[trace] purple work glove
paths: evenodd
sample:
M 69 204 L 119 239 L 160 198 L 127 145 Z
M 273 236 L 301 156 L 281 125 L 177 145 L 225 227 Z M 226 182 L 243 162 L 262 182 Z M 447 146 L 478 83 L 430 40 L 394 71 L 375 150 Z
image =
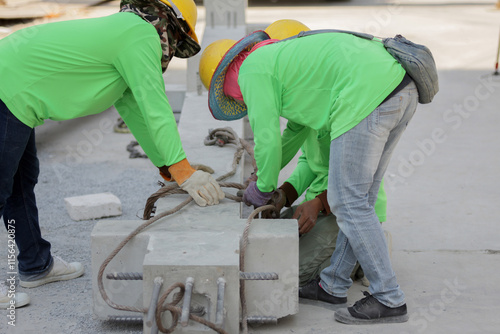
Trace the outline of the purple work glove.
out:
M 267 202 L 271 199 L 273 192 L 261 192 L 258 188 L 256 184 L 256 181 L 251 181 L 245 191 L 242 199 L 245 204 L 249 206 L 253 204 L 256 208 L 267 204 Z

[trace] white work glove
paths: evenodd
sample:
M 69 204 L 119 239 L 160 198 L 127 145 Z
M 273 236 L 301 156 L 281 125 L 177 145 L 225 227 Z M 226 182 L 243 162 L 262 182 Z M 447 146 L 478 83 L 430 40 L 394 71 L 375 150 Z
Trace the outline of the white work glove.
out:
M 203 206 L 218 204 L 225 196 L 219 185 L 213 177 L 208 173 L 203 171 L 197 170 L 185 181 L 179 186 L 191 195 L 196 203 L 200 206 L 205 207 Z

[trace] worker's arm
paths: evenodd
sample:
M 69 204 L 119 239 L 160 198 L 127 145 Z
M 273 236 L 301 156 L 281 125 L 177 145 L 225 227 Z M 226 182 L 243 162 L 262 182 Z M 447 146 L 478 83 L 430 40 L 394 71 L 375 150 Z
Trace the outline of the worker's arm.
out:
M 161 176 L 167 181 L 174 181 L 169 170 L 172 165 L 165 165 L 164 161 L 164 157 L 159 151 L 154 140 L 151 137 L 146 123 L 142 113 L 138 112 L 140 108 L 129 88 L 124 94 L 122 98 L 115 102 L 115 106 L 117 110 L 152 163 L 159 168 Z M 175 163 L 188 168 L 184 172 L 184 177 L 177 177 L 177 178 L 181 185 L 190 174 L 194 173 L 195 170 L 188 165 L 185 156 L 181 155 L 182 159 Z
M 155 166 L 160 167 L 166 165 L 165 157 L 160 152 L 155 141 L 151 136 L 143 114 L 139 111 L 141 110 L 130 89 L 127 89 L 122 98 L 115 102 L 116 109 L 127 125 L 148 157 Z M 174 159 L 174 164 L 177 159 L 181 160 L 186 157 L 182 153 L 178 158 Z
M 153 156 L 152 162 L 158 167 L 172 165 L 186 158 L 183 150 L 174 115 L 165 93 L 165 86 L 163 78 L 160 59 L 161 55 L 161 48 L 158 36 L 151 36 L 147 35 L 138 44 L 125 47 L 114 61 L 114 65 L 129 87 L 120 101 L 115 106 L 132 132 L 147 154 L 155 150 L 159 153 Z
M 216 204 L 225 196 L 219 186 L 208 173 L 197 171 L 191 167 L 183 150 L 174 115 L 166 96 L 160 60 L 161 54 L 161 48 L 158 36 L 154 30 L 149 34 L 123 48 L 113 63 L 129 88 L 125 92 L 123 96 L 115 105 L 123 119 L 154 164 L 160 168 L 162 176 L 167 180 L 173 179 L 194 198 L 197 204 L 202 206 Z
M 277 188 L 277 184 L 279 173 L 281 169 L 281 163 L 282 153 L 280 124 L 281 96 L 280 84 L 275 78 L 270 75 L 248 72 L 244 76 L 240 71 L 240 76 L 238 80 L 245 103 L 248 108 L 248 116 L 254 135 L 255 146 L 254 149 L 254 155 L 258 170 L 257 174 L 258 178 L 256 185 L 261 192 L 271 192 Z
M 295 123 L 289 120 L 286 127 L 283 132 L 282 137 L 282 155 L 281 168 L 284 168 L 294 157 L 306 139 L 311 130 L 311 129 L 302 125 Z
M 287 199 L 286 206 L 291 206 L 296 199 L 301 196 L 316 178 L 317 176 L 311 169 L 307 160 L 306 152 L 305 152 L 299 157 L 298 162 L 296 167 L 290 176 L 286 181 L 280 188 L 284 191 Z
M 316 150 L 312 150 L 317 145 L 305 145 L 303 149 L 303 153 L 299 158 L 297 166 L 285 183 L 280 188 L 285 191 L 287 200 L 286 205 L 290 206 L 303 192 L 307 190 L 306 200 L 298 206 L 294 213 L 293 218 L 298 219 L 298 227 L 300 235 L 308 232 L 314 227 L 320 212 L 325 210 L 324 203 L 321 192 L 327 185 L 327 173 L 317 166 L 314 170 L 310 167 L 315 161 L 314 156 L 319 154 Z M 319 195 L 310 199 L 309 197 L 320 192 Z M 314 155 L 308 160 L 308 153 Z M 295 194 L 291 189 L 297 190 Z
M 314 198 L 299 205 L 295 211 L 293 217 L 298 220 L 299 234 L 304 234 L 309 232 L 314 227 L 320 212 L 327 214 L 331 213 L 327 199 L 327 192 L 326 190 Z M 387 200 L 382 182 L 381 186 L 379 190 L 378 197 L 375 206 L 375 210 L 380 222 L 384 222 L 386 219 L 386 210 Z
M 307 137 L 311 129 L 293 122 L 289 121 L 286 128 L 283 133 L 282 137 L 282 155 L 281 166 L 280 170 L 286 166 L 289 162 L 295 155 L 304 141 Z M 292 202 L 298 197 L 294 188 L 288 183 L 286 189 L 289 189 L 294 195 L 289 194 L 290 198 L 294 197 L 293 198 Z M 258 176 L 253 174 L 247 181 L 248 185 L 252 181 L 256 181 Z M 254 190 L 257 195 L 257 192 L 255 188 Z M 261 200 L 264 201 L 265 197 Z M 269 194 L 266 196 L 269 197 Z

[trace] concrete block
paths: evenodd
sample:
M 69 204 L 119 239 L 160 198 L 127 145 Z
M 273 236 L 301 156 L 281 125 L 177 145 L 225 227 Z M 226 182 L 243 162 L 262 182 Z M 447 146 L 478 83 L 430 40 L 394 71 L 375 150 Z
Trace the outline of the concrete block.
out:
M 161 277 L 164 281 L 160 296 L 173 284 L 178 282 L 185 283 L 188 277 L 192 277 L 194 281 L 190 307 L 194 314 L 214 323 L 216 319 L 218 292 L 218 279 L 225 279 L 224 296 L 224 305 L 222 312 L 224 319 L 224 329 L 229 333 L 239 333 L 239 234 L 232 231 L 212 231 L 194 232 L 173 232 L 161 235 L 157 234 L 153 235 L 148 246 L 148 252 L 144 259 L 143 276 L 144 307 L 149 306 L 153 289 L 153 282 L 156 277 Z M 186 333 L 190 334 L 207 333 L 208 327 L 190 320 L 185 327 L 178 324 L 174 333 Z M 162 319 L 164 327 L 170 326 L 172 322 L 170 312 L 164 312 Z M 144 322 L 144 333 L 149 334 L 152 330 Z M 171 302 L 174 294 L 180 290 L 176 288 L 166 301 Z M 182 308 L 183 300 L 177 305 Z
M 122 214 L 121 202 L 118 197 L 110 193 L 98 193 L 100 194 L 95 194 L 72 197 L 65 198 L 66 209 L 71 218 L 76 221 L 93 219 L 107 217 L 118 216 Z
M 280 280 L 258 281 L 246 281 L 246 291 L 247 311 L 249 316 L 273 316 L 277 318 L 281 318 L 298 313 L 299 306 L 298 291 L 298 257 L 298 242 L 297 221 L 293 219 L 278 219 L 274 220 L 262 219 L 252 221 L 249 233 L 249 241 L 245 257 L 245 272 L 277 272 Z
M 143 272 L 143 281 L 115 281 L 104 279 L 104 286 L 114 303 L 139 307 L 149 307 L 153 286 L 153 282 L 156 277 L 162 277 L 164 281 L 163 292 L 174 282 L 185 282 L 187 277 L 195 278 L 193 303 L 206 308 L 206 319 L 215 322 L 217 292 L 217 280 L 221 277 L 226 280 L 225 308 L 226 330 L 236 334 L 239 322 L 239 263 L 240 241 L 246 220 L 222 216 L 212 213 L 203 215 L 203 210 L 213 210 L 217 207 L 201 208 L 194 206 L 180 214 L 162 219 L 134 238 L 125 246 L 109 264 L 105 273 L 128 272 Z M 246 251 L 245 272 L 277 272 L 280 280 L 272 281 L 246 281 L 246 296 L 249 315 L 263 315 L 281 318 L 298 312 L 298 238 L 295 220 L 254 220 L 250 229 L 248 246 Z M 126 236 L 144 221 L 113 221 L 107 220 L 98 222 L 92 232 L 92 259 L 94 311 L 99 318 L 105 319 L 113 315 L 131 315 L 130 312 L 118 311 L 109 307 L 103 300 L 97 287 L 97 273 L 103 261 Z M 186 327 L 179 327 L 179 333 L 197 333 L 207 329 L 195 323 L 191 323 Z M 168 312 L 164 316 L 164 323 L 170 324 Z M 145 325 L 143 333 L 149 333 L 150 328 Z M 226 207 L 236 207 L 234 203 Z M 222 209 L 222 213 L 231 211 Z
M 102 298 L 97 283 L 98 272 L 101 265 L 108 256 L 118 245 L 127 236 L 136 228 L 141 225 L 144 221 L 136 220 L 122 220 L 118 221 L 108 220 L 96 222 L 91 234 L 91 254 L 92 276 L 93 300 L 93 310 L 95 315 L 102 320 L 106 320 L 110 316 L 141 316 L 141 314 L 136 314 L 111 308 Z M 141 273 L 144 259 L 146 254 L 150 236 L 145 233 L 141 233 L 129 242 L 115 257 L 108 265 L 104 274 L 103 284 L 106 292 L 111 300 L 117 304 L 131 306 L 139 308 L 143 307 L 142 281 L 122 280 L 112 280 L 106 279 L 106 274 L 111 273 L 137 272 Z

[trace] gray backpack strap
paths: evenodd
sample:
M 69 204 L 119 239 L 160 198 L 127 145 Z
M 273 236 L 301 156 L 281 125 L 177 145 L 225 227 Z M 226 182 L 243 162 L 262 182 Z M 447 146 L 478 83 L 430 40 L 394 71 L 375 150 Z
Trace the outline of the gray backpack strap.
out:
M 281 40 L 285 41 L 293 39 L 317 34 L 322 33 L 345 33 L 349 34 L 365 39 L 369 40 L 373 40 L 375 36 L 365 33 L 356 32 L 343 30 L 333 29 L 322 29 L 318 30 L 302 31 L 297 35 Z

